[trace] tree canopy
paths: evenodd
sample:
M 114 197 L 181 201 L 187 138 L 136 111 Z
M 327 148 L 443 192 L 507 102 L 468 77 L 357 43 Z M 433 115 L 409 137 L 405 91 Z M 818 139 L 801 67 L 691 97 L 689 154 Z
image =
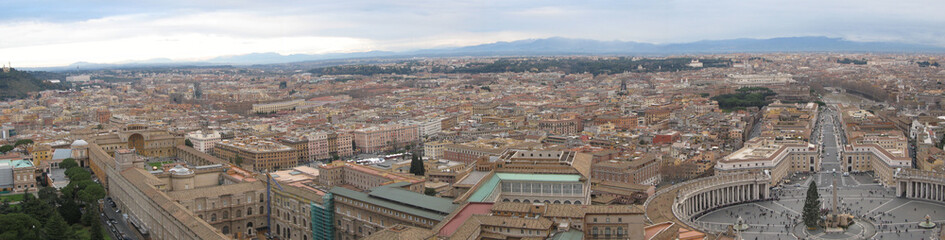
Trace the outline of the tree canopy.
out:
M 67 169 L 67 170 L 73 168 L 73 167 L 77 167 L 79 166 L 75 159 L 71 158 L 67 158 L 63 160 L 62 160 L 60 164 L 59 165 L 60 168 Z
M 639 59 L 620 57 L 621 58 L 603 59 L 579 58 L 557 59 L 529 58 L 524 59 L 518 58 L 508 58 L 500 59 L 490 63 L 480 62 L 467 63 L 461 66 L 441 65 L 425 66 L 415 62 L 407 62 L 397 66 L 359 65 L 348 65 L 327 67 L 310 70 L 312 74 L 327 75 L 342 75 L 413 74 L 422 72 L 439 73 L 468 73 L 472 74 L 483 73 L 522 72 L 554 72 L 577 73 L 590 73 L 595 75 L 631 72 L 663 72 L 698 69 L 688 65 L 694 58 Z M 729 59 L 699 59 L 705 67 L 729 67 L 733 62 Z
M 30 139 L 20 139 L 22 140 L 17 140 L 14 145 L 14 147 L 20 146 L 23 145 L 27 145 L 35 143 Z
M 749 107 L 763 107 L 770 103 L 766 99 L 770 96 L 776 96 L 775 92 L 767 88 L 761 87 L 744 87 L 736 90 L 736 93 L 718 95 L 711 98 L 710 99 L 718 102 L 721 109 L 729 109 Z

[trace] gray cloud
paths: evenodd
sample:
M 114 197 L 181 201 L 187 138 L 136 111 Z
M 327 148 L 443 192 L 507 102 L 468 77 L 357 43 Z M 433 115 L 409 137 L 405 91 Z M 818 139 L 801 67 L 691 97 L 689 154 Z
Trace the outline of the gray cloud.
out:
M 49 1 L 11 0 L 0 20 L 0 56 L 10 56 L 9 61 L 19 61 L 24 50 L 58 49 L 69 44 L 102 45 L 99 43 L 147 44 L 151 42 L 121 42 L 161 37 L 180 43 L 169 47 L 197 47 L 203 39 L 225 39 L 235 46 L 241 41 L 252 42 L 232 55 L 248 51 L 276 51 L 282 53 L 321 52 L 326 50 L 341 51 L 386 50 L 404 50 L 442 46 L 451 46 L 554 36 L 661 43 L 685 42 L 710 39 L 759 38 L 790 36 L 830 36 L 862 41 L 894 41 L 945 46 L 945 28 L 941 28 L 945 18 L 940 12 L 945 6 L 945 1 L 913 0 L 909 1 L 819 0 L 776 1 L 772 0 L 742 1 L 729 0 L 711 1 L 679 0 L 655 1 L 536 1 L 445 1 L 423 0 L 385 1 L 352 0 L 348 1 L 259 1 L 247 0 L 225 1 L 157 0 L 133 1 Z M 111 57 L 72 56 L 46 62 L 31 56 L 27 62 L 39 65 L 69 63 L 64 61 L 111 61 Z M 113 53 L 111 49 L 100 49 L 101 54 L 140 59 L 163 57 L 174 58 L 214 57 L 197 54 L 158 56 L 142 51 L 141 55 Z M 319 45 L 286 39 L 320 39 Z M 284 46 L 266 47 L 260 43 L 281 42 Z M 51 52 L 46 54 L 70 55 L 70 53 Z M 205 54 L 220 54 L 216 51 Z

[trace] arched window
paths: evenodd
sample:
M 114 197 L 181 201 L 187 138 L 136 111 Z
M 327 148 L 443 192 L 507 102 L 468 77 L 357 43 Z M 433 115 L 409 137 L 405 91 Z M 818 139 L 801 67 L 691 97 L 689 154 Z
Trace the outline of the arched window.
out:
M 556 204 L 560 204 L 561 202 L 558 200 L 556 200 L 552 203 Z
M 259 196 L 259 201 L 260 203 L 264 202 L 264 198 L 265 200 L 264 194 L 260 193 Z
M 222 229 L 222 233 L 225 234 L 229 234 L 229 227 L 227 226 L 223 226 Z
M 564 204 L 571 204 L 571 201 L 570 200 L 566 200 L 565 199 Z
M 211 222 L 215 222 L 217 217 L 216 218 L 216 214 L 214 213 L 212 214 L 211 215 Z
M 617 235 L 623 235 L 625 234 L 623 228 L 621 227 L 617 227 Z
M 259 214 L 263 214 L 265 213 L 265 209 L 264 206 L 260 206 L 259 209 Z
M 582 203 L 579 201 L 575 201 L 574 204 L 580 205 Z
M 222 215 L 222 219 L 225 220 L 229 218 L 229 216 L 228 211 L 223 211 Z
M 531 203 L 529 199 L 528 201 L 527 199 L 522 202 L 526 203 Z
M 511 201 L 513 202 L 517 202 L 515 203 L 520 202 L 522 202 L 517 199 L 514 200 Z
M 252 207 L 248 207 L 246 211 L 247 216 L 248 215 L 252 215 L 253 214 L 253 210 Z
M 242 217 L 242 210 L 237 210 L 236 212 L 236 216 L 237 218 Z
M 611 235 L 611 229 L 610 227 L 606 227 L 604 233 L 605 231 L 605 235 Z

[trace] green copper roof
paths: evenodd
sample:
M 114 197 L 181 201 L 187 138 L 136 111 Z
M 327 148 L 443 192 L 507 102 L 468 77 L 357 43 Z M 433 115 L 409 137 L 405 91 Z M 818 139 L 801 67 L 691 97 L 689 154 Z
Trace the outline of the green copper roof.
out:
M 569 181 L 576 182 L 580 180 L 580 175 L 574 174 L 533 174 L 511 173 L 498 173 L 494 175 L 498 177 L 502 180 L 530 181 L 546 181 L 565 182 Z
M 370 193 L 359 192 L 340 187 L 334 187 L 329 191 L 333 194 L 377 205 L 382 207 L 399 211 L 409 214 L 430 219 L 441 220 L 447 215 L 453 211 L 457 206 L 448 199 L 433 197 L 422 194 L 400 189 L 397 183 L 392 185 L 377 187 L 370 190 Z
M 484 183 L 469 197 L 467 201 L 472 202 L 482 202 L 492 193 L 502 180 L 521 181 L 537 181 L 560 182 L 580 182 L 580 175 L 574 174 L 536 174 L 514 173 L 497 173 Z

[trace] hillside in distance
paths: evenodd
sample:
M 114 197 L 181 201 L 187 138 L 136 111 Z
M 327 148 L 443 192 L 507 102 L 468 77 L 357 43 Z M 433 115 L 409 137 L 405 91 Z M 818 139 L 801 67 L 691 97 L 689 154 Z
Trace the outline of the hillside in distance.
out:
M 159 59 L 111 64 L 77 63 L 66 67 L 38 68 L 33 69 L 55 71 L 155 67 L 194 66 L 244 65 L 278 64 L 347 59 L 370 59 L 424 57 L 488 56 L 552 56 L 585 55 L 648 56 L 660 56 L 684 54 L 743 53 L 806 52 L 861 52 L 884 53 L 945 53 L 945 47 L 892 42 L 862 42 L 826 37 L 791 37 L 760 39 L 750 39 L 746 38 L 723 40 L 708 40 L 684 43 L 655 44 L 626 41 L 605 41 L 557 37 L 499 42 L 470 46 L 394 52 L 390 51 L 377 51 L 346 53 L 304 54 L 255 53 L 238 55 L 221 56 L 201 61 L 175 61 L 168 59 Z
M 9 72 L 4 72 L 0 71 L 0 100 L 5 99 L 18 99 L 27 97 L 30 92 L 35 92 L 54 89 L 66 89 L 65 85 L 61 83 L 57 84 L 42 80 L 38 78 L 29 72 L 13 69 Z

